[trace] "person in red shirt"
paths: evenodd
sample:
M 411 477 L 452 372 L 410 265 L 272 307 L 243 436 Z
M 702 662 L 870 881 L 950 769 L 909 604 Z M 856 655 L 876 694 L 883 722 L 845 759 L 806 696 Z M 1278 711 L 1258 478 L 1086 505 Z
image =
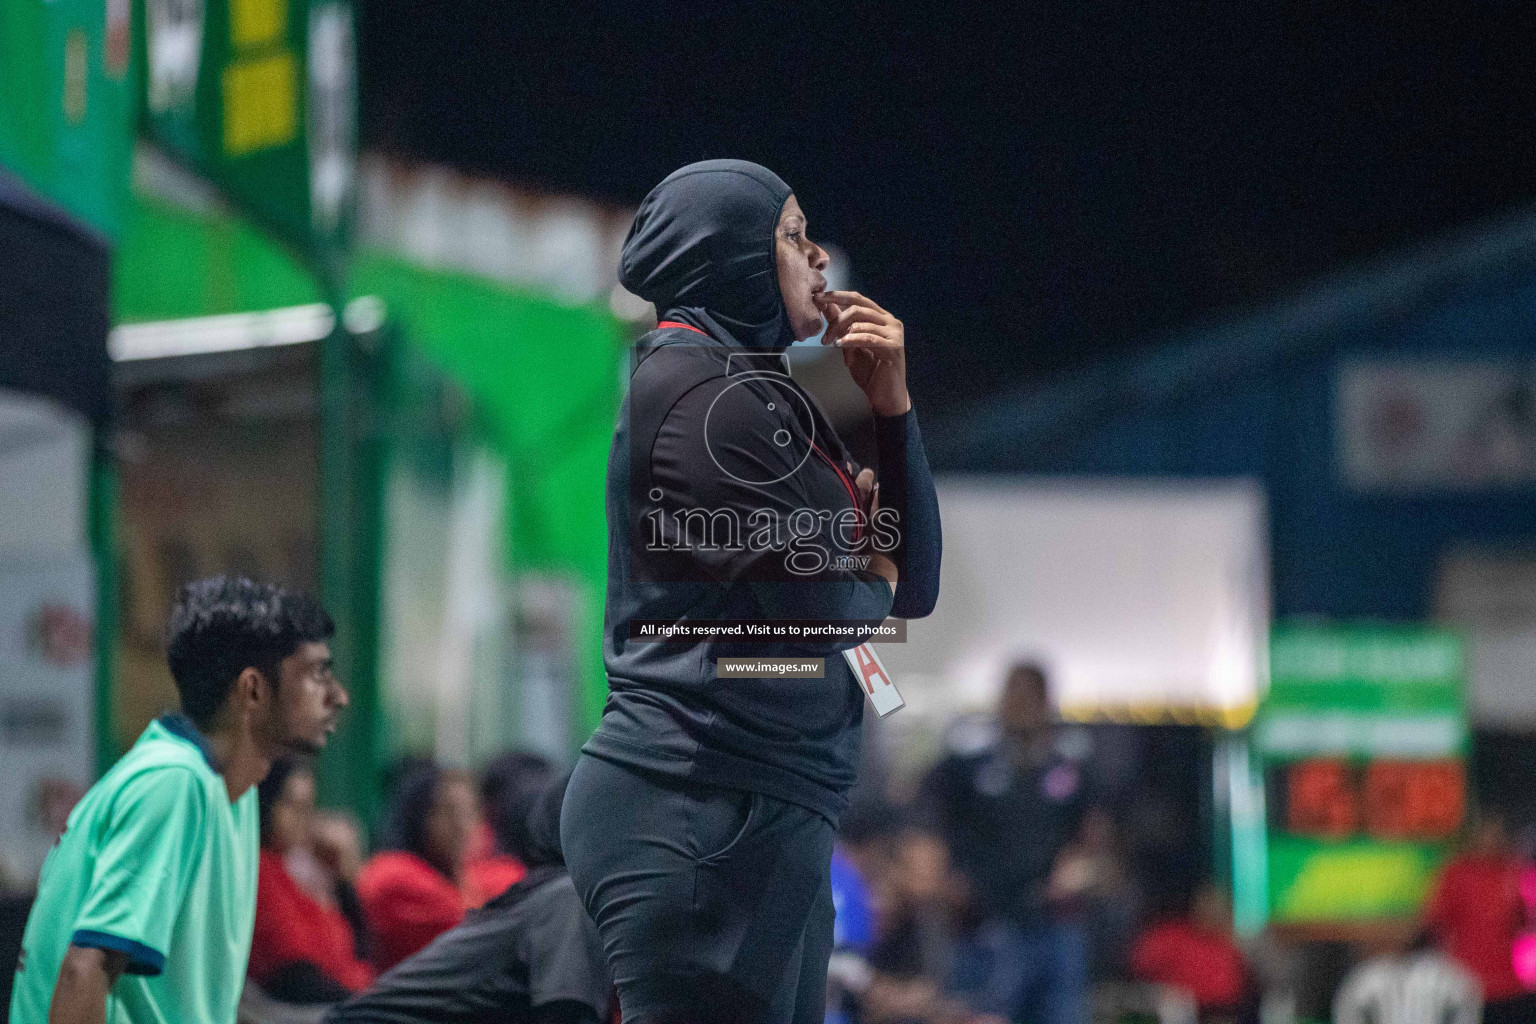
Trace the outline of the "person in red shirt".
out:
M 439 935 L 460 923 L 468 910 L 482 905 L 488 898 L 466 871 L 472 845 L 481 820 L 476 792 L 469 775 L 427 763 L 414 768 L 400 783 L 388 818 L 384 850 L 369 860 L 359 875 L 357 890 L 374 942 L 373 963 L 382 972 L 422 949 Z
M 248 975 L 268 996 L 289 1003 L 336 1002 L 368 986 L 375 971 L 358 956 L 360 912 L 349 881 L 356 876 L 359 858 L 355 831 L 350 839 L 316 820 L 314 778 L 311 770 L 291 758 L 278 761 L 258 789 L 262 830 L 255 921 Z
M 1230 907 L 1224 893 L 1209 881 L 1199 884 L 1189 902 L 1188 914 L 1151 925 L 1137 939 L 1130 954 L 1131 970 L 1139 981 L 1173 987 L 1187 992 L 1197 1003 L 1202 1020 L 1242 1016 L 1251 993 L 1249 966 L 1232 936 Z
M 1526 991 L 1513 968 L 1513 943 L 1525 923 L 1525 910 L 1520 891 L 1520 878 L 1524 866 L 1516 854 L 1503 816 L 1495 812 L 1483 811 L 1472 825 L 1463 849 L 1444 866 L 1426 906 L 1426 924 L 1449 953 L 1479 979 L 1483 989 L 1485 1024 L 1519 1021 L 1525 1024 L 1536 1019 L 1536 998 Z

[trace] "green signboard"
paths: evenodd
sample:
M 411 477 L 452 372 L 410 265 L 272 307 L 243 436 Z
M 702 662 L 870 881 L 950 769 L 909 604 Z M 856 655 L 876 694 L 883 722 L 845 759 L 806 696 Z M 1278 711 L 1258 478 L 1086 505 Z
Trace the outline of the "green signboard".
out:
M 121 213 L 127 198 L 132 140 L 130 73 L 130 0 L 0 0 L 0 164 L 36 192 L 111 239 L 119 234 Z
M 1454 633 L 1423 627 L 1284 625 L 1275 627 L 1271 642 L 1270 688 L 1254 726 L 1253 743 L 1262 771 L 1267 824 L 1267 907 L 1270 920 L 1322 922 L 1396 916 L 1416 913 L 1464 816 L 1469 733 L 1464 706 L 1464 662 L 1462 642 Z
M 344 249 L 355 185 L 355 55 L 351 7 L 340 0 L 143 0 L 142 110 L 145 133 L 151 140 L 215 185 L 245 214 L 308 254 L 324 256 Z

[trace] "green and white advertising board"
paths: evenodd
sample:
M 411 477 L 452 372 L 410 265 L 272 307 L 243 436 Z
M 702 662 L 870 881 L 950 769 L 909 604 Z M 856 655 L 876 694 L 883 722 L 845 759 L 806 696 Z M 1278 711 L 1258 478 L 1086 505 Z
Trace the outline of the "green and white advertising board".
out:
M 1271 683 L 1253 730 L 1253 747 L 1262 773 L 1267 822 L 1266 877 L 1268 918 L 1278 922 L 1337 922 L 1416 914 L 1464 817 L 1469 730 L 1464 707 L 1465 676 L 1463 644 L 1455 633 L 1426 627 L 1281 624 L 1271 632 Z
M 119 235 L 121 214 L 127 200 L 132 139 L 132 96 L 130 88 L 130 0 L 0 0 L 0 166 L 25 182 L 29 188 L 109 239 Z
M 143 22 L 142 107 L 144 135 L 220 189 L 241 212 L 307 254 L 325 257 L 345 249 L 355 185 L 355 55 L 351 6 L 340 0 L 145 0 L 140 7 Z

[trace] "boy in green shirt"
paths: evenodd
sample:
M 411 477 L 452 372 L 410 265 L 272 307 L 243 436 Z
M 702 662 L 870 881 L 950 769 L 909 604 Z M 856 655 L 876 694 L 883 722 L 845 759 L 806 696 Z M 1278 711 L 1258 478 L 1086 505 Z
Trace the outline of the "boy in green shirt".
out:
M 279 755 L 320 751 L 349 698 L 334 675 L 328 643 L 335 629 L 327 613 L 308 597 L 243 579 L 219 577 L 190 584 L 179 593 L 169 624 L 168 659 L 183 711 L 152 722 L 133 747 L 82 799 L 44 865 L 23 941 L 9 1014 L 13 1024 L 234 1024 L 251 942 L 258 864 L 257 785 Z

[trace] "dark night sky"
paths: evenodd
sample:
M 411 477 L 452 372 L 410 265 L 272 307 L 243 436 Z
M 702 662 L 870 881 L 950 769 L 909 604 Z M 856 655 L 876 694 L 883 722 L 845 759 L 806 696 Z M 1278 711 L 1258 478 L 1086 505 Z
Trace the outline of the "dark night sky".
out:
M 360 13 L 364 143 L 525 184 L 632 204 L 669 171 L 690 160 L 733 155 L 767 163 L 794 186 L 817 234 L 838 242 L 852 255 L 858 286 L 906 320 L 919 402 L 947 405 L 1020 385 L 1067 363 L 1146 342 L 1160 331 L 1273 298 L 1341 264 L 1503 209 L 1535 194 L 1533 16 L 1473 14 L 1475 5 L 1390 5 L 1374 15 L 1355 5 L 1110 6 L 1051 0 L 1032 5 L 948 6 L 941 21 L 899 4 L 797 10 L 762 6 L 617 3 L 527 5 L 465 0 L 363 0 Z

